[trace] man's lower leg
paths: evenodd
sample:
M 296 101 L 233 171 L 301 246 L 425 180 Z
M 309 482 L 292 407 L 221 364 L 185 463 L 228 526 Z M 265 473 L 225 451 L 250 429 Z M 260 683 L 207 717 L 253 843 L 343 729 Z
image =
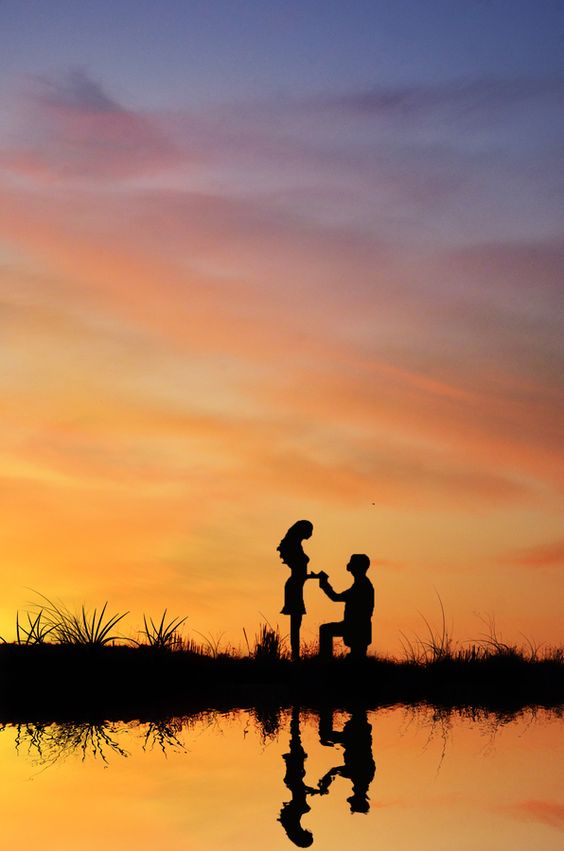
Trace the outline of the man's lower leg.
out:
M 319 633 L 319 657 L 325 659 L 332 659 L 333 653 L 333 636 L 331 631 L 323 626 L 321 626 Z

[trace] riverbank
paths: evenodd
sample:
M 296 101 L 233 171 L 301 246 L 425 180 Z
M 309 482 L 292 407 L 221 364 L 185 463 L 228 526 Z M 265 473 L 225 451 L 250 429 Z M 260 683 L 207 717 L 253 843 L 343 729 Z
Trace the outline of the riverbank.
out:
M 225 654 L 213 656 L 182 649 L 175 650 L 121 645 L 90 646 L 50 644 L 24 645 L 0 644 L 0 723 L 16 719 L 121 718 L 180 715 L 200 709 L 264 705 L 287 705 L 347 707 L 353 705 L 375 708 L 382 705 L 427 703 L 442 707 L 475 706 L 502 712 L 533 706 L 556 708 L 564 706 L 564 662 L 560 651 L 540 659 L 528 659 L 516 653 L 495 653 L 441 658 L 429 661 L 405 661 L 372 657 L 358 663 L 342 657 L 326 662 L 309 657 L 296 664 L 284 658 L 263 659 Z

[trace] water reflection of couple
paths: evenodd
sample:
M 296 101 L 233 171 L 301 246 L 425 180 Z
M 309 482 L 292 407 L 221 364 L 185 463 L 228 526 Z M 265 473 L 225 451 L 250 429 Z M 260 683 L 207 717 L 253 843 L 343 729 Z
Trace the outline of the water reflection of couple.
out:
M 338 743 L 343 746 L 343 763 L 332 768 L 321 777 L 316 788 L 305 784 L 305 763 L 307 756 L 301 741 L 299 708 L 293 707 L 291 715 L 289 752 L 283 755 L 286 767 L 284 781 L 292 796 L 291 801 L 285 803 L 281 809 L 279 819 L 289 839 L 299 847 L 310 847 L 313 843 L 312 832 L 302 826 L 301 819 L 311 808 L 306 799 L 311 796 L 327 794 L 335 776 L 341 776 L 351 781 L 353 793 L 347 799 L 352 813 L 369 813 L 368 790 L 375 773 L 375 765 L 372 750 L 372 728 L 364 709 L 354 710 L 341 731 L 333 729 L 333 710 L 320 711 L 318 732 L 320 744 L 331 747 Z
M 319 636 L 319 656 L 330 659 L 332 652 L 333 637 L 342 637 L 345 645 L 349 647 L 351 657 L 362 658 L 366 656 L 368 645 L 372 642 L 371 621 L 374 605 L 374 589 L 366 574 L 370 564 L 369 556 L 362 554 L 352 554 L 346 568 L 355 578 L 351 587 L 340 593 L 335 592 L 328 580 L 328 574 L 323 571 L 308 573 L 309 558 L 303 550 L 303 541 L 310 538 L 313 532 L 313 524 L 307 520 L 299 520 L 291 526 L 277 548 L 280 558 L 290 569 L 290 576 L 285 584 L 283 614 L 290 615 L 290 639 L 292 659 L 296 661 L 300 655 L 300 630 L 303 616 L 306 612 L 303 592 L 306 579 L 317 578 L 321 589 L 333 602 L 345 602 L 344 621 L 321 625 Z

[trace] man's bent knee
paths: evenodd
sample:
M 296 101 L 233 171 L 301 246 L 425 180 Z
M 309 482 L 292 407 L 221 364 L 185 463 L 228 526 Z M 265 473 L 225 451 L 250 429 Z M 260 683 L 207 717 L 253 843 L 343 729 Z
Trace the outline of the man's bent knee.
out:
M 333 623 L 328 623 L 320 625 L 320 634 L 335 636 L 343 636 L 343 622 L 335 622 Z

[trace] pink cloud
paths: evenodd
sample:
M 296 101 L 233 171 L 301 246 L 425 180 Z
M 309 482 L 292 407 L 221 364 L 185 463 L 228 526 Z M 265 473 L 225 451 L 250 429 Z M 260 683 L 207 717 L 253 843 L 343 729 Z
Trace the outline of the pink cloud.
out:
M 30 178 L 120 179 L 153 174 L 180 164 L 185 160 L 177 146 L 154 120 L 140 112 L 126 108 L 108 95 L 102 87 L 80 70 L 74 70 L 58 81 L 35 77 L 27 103 L 27 114 L 19 147 L 0 151 L 0 163 L 9 170 Z
M 521 550 L 508 555 L 504 558 L 504 563 L 535 569 L 559 567 L 564 567 L 564 538 L 556 541 Z
M 532 258 L 532 269 L 545 270 L 536 310 L 540 318 L 531 355 L 526 349 L 521 358 L 533 372 L 552 368 L 552 350 L 541 330 L 551 321 L 542 314 L 545 297 L 562 256 L 556 246 L 526 246 L 522 255 L 511 245 L 484 246 L 485 262 L 477 249 L 443 264 L 418 265 L 367 233 L 307 221 L 276 203 L 274 194 L 214 192 L 146 191 L 72 193 L 59 186 L 56 192 L 8 193 L 3 218 L 7 242 L 13 240 L 68 286 L 68 298 L 87 311 L 90 304 L 127 326 L 140 329 L 182 350 L 244 362 L 253 374 L 252 402 L 295 422 L 358 432 L 332 464 L 340 483 L 334 490 L 375 499 L 374 483 L 393 483 L 394 494 L 404 492 L 412 476 L 430 493 L 454 493 L 485 502 L 519 498 L 530 488 L 529 475 L 560 484 L 563 479 L 557 458 L 562 401 L 553 384 L 529 378 L 514 357 L 516 346 L 531 345 L 528 321 L 508 308 L 512 276 L 520 269 L 520 259 Z M 43 126 L 71 135 L 76 121 L 81 158 L 99 122 L 106 127 L 116 175 L 142 163 L 120 150 L 119 139 L 138 138 L 150 161 L 153 129 L 164 140 L 159 124 L 125 109 L 88 77 L 77 74 L 55 85 L 42 80 L 32 99 Z M 305 478 L 317 487 L 326 478 L 325 461 L 313 458 Z M 371 449 L 372 432 L 394 461 L 392 466 Z M 349 480 L 356 450 L 370 467 Z M 277 468 L 290 450 L 285 446 L 266 460 L 266 468 Z M 503 283 L 501 294 L 483 280 L 484 270 Z M 94 150 L 82 166 L 107 167 Z M 420 444 L 416 451 L 396 446 L 404 440 Z M 61 174 L 40 159 L 50 175 Z M 80 136 L 84 125 L 94 131 Z
M 523 821 L 528 821 L 539 822 L 555 828 L 559 830 L 564 830 L 564 804 L 552 801 L 536 800 L 527 800 L 511 806 L 502 808 L 516 818 Z
M 166 241 L 176 217 L 166 215 L 163 237 L 166 250 L 158 252 L 158 232 L 152 245 L 129 215 L 120 216 L 125 225 L 119 230 L 119 211 L 134 213 L 132 201 L 115 208 L 99 199 L 99 210 L 75 201 L 53 204 L 47 221 L 41 199 L 13 195 L 3 218 L 5 235 L 37 258 L 58 280 L 68 282 L 57 300 L 88 310 L 89 303 L 123 323 L 124 327 L 139 328 L 175 348 L 207 356 L 227 356 L 240 367 L 239 396 L 259 405 L 261 429 L 273 433 L 266 423 L 286 421 L 303 434 L 328 433 L 335 448 L 329 458 L 295 456 L 291 442 L 284 440 L 265 447 L 264 470 L 285 480 L 289 468 L 317 493 L 329 492 L 354 500 L 404 499 L 436 502 L 455 494 L 457 502 L 491 503 L 522 498 L 530 489 L 529 475 L 550 482 L 561 482 L 557 458 L 556 401 L 536 387 L 537 405 L 505 376 L 492 382 L 481 372 L 464 370 L 467 355 L 464 344 L 436 365 L 429 355 L 417 369 L 409 336 L 384 359 L 381 347 L 343 337 L 339 330 L 348 309 L 338 298 L 325 298 L 300 277 L 303 290 L 278 293 L 270 281 L 262 288 L 257 284 L 268 279 L 270 267 L 262 242 L 291 250 L 291 229 L 283 222 L 280 233 L 273 218 L 256 234 L 257 211 L 253 210 L 247 227 L 235 204 L 215 199 L 199 225 L 196 218 L 201 196 L 187 197 L 178 210 L 180 232 L 185 226 L 187 258 L 200 263 L 216 246 L 220 257 L 230 233 L 234 252 L 237 241 L 243 258 L 256 246 L 261 259 L 255 283 L 243 282 L 247 263 L 230 262 L 233 273 L 228 279 L 190 270 Z M 350 298 L 350 315 L 363 321 L 366 312 L 377 334 L 386 329 L 386 315 L 394 310 L 394 292 L 383 301 L 377 281 L 373 307 Z M 419 328 L 432 352 L 435 326 L 422 315 Z M 107 220 L 108 237 L 95 236 L 102 210 Z M 323 248 L 321 234 L 312 235 L 311 259 Z M 339 249 L 330 254 L 335 269 L 347 270 L 348 256 L 339 268 Z M 295 259 L 298 266 L 303 263 L 307 282 L 308 252 Z M 274 274 L 283 279 L 288 269 L 281 265 Z M 213 221 L 218 211 L 221 228 Z M 353 428 L 356 436 L 343 436 Z

